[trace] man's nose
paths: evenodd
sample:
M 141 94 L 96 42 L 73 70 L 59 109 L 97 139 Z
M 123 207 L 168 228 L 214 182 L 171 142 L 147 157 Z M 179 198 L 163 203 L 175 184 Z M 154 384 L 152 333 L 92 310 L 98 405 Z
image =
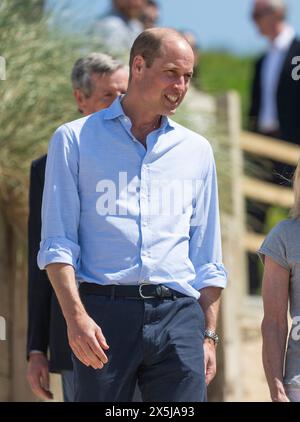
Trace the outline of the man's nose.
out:
M 174 85 L 175 87 L 180 89 L 184 89 L 186 85 L 185 77 L 183 76 L 181 76 L 175 79 L 177 80 L 174 81 Z

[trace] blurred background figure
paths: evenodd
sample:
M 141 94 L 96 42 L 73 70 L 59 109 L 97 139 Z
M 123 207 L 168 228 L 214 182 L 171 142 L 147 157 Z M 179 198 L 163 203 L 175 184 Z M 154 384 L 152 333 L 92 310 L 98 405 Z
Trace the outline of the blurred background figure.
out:
M 300 101 L 300 84 L 292 78 L 293 65 L 292 58 L 300 55 L 300 43 L 296 36 L 294 29 L 287 23 L 287 7 L 285 0 L 254 0 L 252 10 L 252 19 L 261 35 L 269 41 L 269 49 L 256 62 L 254 66 L 254 75 L 251 88 L 249 119 L 249 129 L 263 135 L 281 139 L 293 143 L 300 144 L 300 121 L 299 117 Z M 278 207 L 250 201 L 246 204 L 252 230 L 262 233 L 267 233 L 277 220 L 284 218 L 286 213 Z M 261 179 L 281 185 L 290 185 L 294 167 L 280 162 L 260 158 L 255 160 L 250 157 L 249 161 L 257 167 L 257 171 Z M 249 258 L 250 285 L 260 285 L 260 278 L 257 255 L 251 254 Z
M 252 18 L 260 33 L 269 40 L 269 50 L 256 62 L 252 90 L 252 98 L 250 112 L 250 126 L 253 130 L 263 134 L 282 139 L 293 143 L 300 144 L 300 122 L 299 118 L 300 100 L 300 84 L 292 78 L 292 69 L 293 71 L 292 57 L 300 55 L 300 42 L 296 37 L 295 31 L 286 21 L 287 10 L 285 1 L 281 0 L 256 0 L 253 5 Z
M 43 5 L 44 15 L 47 21 L 48 29 L 52 32 L 59 32 L 61 36 L 65 36 L 69 34 L 74 34 L 81 39 L 86 36 L 92 24 L 104 13 L 103 8 L 101 8 L 102 2 L 101 0 L 92 1 L 84 0 L 44 0 Z
M 27 371 L 27 379 L 34 394 L 41 399 L 47 400 L 52 398 L 52 394 L 49 390 L 49 372 L 60 373 L 62 377 L 63 400 L 68 402 L 74 399 L 71 351 L 68 342 L 66 324 L 54 292 L 45 272 L 40 270 L 37 265 L 37 255 L 41 238 L 41 209 L 45 169 L 47 156 L 45 155 L 32 162 L 30 178 L 28 240 L 28 316 L 27 349 L 28 364 Z M 103 109 L 109 106 L 117 96 L 126 92 L 128 83 L 128 72 L 122 63 L 105 54 L 99 53 L 93 53 L 76 61 L 73 68 L 71 77 L 74 95 L 78 110 L 81 114 L 85 116 Z M 48 362 L 48 348 L 50 353 L 50 359 Z
M 156 0 L 147 0 L 145 5 L 141 16 L 140 19 L 143 25 L 144 29 L 152 28 L 153 27 L 157 26 L 157 23 L 159 19 L 160 12 L 158 4 Z
M 128 54 L 132 44 L 136 37 L 142 32 L 144 28 L 140 19 L 147 3 L 147 0 L 112 0 L 111 10 L 94 23 L 91 31 L 91 35 L 93 38 L 98 37 L 107 51 L 117 53 L 127 52 Z

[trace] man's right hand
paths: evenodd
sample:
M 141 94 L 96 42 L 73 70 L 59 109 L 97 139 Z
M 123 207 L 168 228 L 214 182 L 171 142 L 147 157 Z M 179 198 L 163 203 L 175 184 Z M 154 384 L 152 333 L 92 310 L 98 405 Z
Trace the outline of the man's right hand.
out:
M 104 351 L 109 349 L 104 336 L 100 327 L 89 317 L 87 313 L 83 312 L 81 314 L 67 320 L 69 344 L 73 352 L 78 359 L 87 366 L 90 366 L 95 369 L 102 369 L 104 365 L 109 361 Z
M 101 369 L 109 360 L 103 351 L 109 348 L 103 335 L 101 329 L 88 315 L 81 301 L 78 290 L 75 278 L 75 273 L 74 268 L 70 264 L 58 263 L 53 263 L 46 266 L 48 276 L 51 282 L 63 312 L 67 325 L 68 337 L 70 346 L 74 354 L 82 363 L 95 369 Z
M 30 354 L 28 363 L 27 372 L 27 379 L 33 393 L 39 398 L 43 400 L 50 400 L 53 398 L 53 394 L 49 390 L 49 376 L 48 361 L 46 356 L 42 353 L 34 353 Z

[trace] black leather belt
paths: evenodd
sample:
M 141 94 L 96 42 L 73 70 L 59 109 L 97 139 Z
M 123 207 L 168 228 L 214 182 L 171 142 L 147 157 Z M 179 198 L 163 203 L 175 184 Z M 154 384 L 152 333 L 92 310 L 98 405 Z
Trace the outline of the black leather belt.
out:
M 104 296 L 117 297 L 122 297 L 142 299 L 158 298 L 167 299 L 175 299 L 179 297 L 185 297 L 187 296 L 167 287 L 163 285 L 147 284 L 143 283 L 139 285 L 100 285 L 92 283 L 84 282 L 80 284 L 79 290 L 81 294 L 88 294 Z

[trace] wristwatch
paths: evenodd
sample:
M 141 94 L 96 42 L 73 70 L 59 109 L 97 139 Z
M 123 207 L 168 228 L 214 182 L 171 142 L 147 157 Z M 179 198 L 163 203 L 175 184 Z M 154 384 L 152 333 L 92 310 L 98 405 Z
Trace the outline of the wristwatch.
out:
M 207 329 L 206 329 L 204 333 L 204 337 L 207 338 L 211 339 L 213 340 L 215 345 L 219 342 L 219 337 L 213 330 Z

